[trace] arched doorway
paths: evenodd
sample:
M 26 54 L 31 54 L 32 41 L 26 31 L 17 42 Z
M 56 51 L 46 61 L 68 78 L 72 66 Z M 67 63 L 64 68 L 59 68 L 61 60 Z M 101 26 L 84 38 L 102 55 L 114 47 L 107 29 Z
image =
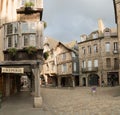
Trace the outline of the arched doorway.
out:
M 95 85 L 98 86 L 99 84 L 99 76 L 96 74 L 90 74 L 88 77 L 88 85 L 91 86 Z
M 114 86 L 119 85 L 119 76 L 118 72 L 109 72 L 107 75 L 108 86 Z
M 86 86 L 86 78 L 83 78 L 82 81 L 83 84 L 81 85 Z

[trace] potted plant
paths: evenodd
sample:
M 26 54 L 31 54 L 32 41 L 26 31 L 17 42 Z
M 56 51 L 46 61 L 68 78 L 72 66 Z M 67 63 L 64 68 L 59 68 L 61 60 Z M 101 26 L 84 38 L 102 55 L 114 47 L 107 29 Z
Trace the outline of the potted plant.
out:
M 32 2 L 26 2 L 25 5 L 25 10 L 26 14 L 31 14 L 32 13 L 32 9 L 34 5 L 34 3 Z
M 45 52 L 43 55 L 44 59 L 47 60 L 49 56 L 48 52 Z
M 47 26 L 47 22 L 43 21 L 44 23 L 44 30 Z
M 15 48 L 9 48 L 8 51 L 9 55 L 12 60 L 15 60 L 17 53 L 17 49 Z
M 28 47 L 26 47 L 25 50 L 26 51 L 28 55 L 34 55 L 37 51 L 36 47 L 30 46 Z

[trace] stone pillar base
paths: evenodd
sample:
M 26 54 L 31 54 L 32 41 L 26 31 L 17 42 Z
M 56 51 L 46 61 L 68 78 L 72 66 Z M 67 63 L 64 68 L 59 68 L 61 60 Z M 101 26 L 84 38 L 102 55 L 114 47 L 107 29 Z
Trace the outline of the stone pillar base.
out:
M 42 106 L 42 97 L 34 97 L 34 107 L 37 108 L 41 108 Z

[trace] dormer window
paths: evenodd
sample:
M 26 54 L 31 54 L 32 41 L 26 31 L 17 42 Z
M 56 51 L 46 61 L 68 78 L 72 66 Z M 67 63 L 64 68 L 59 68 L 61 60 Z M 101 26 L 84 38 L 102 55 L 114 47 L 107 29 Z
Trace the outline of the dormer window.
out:
M 107 29 L 104 29 L 104 35 L 105 37 L 109 37 L 111 32 L 109 28 L 105 28 Z
M 80 38 L 82 42 L 85 41 L 86 41 L 87 37 L 87 35 L 81 35 Z
M 93 33 L 95 34 L 92 34 L 93 39 L 99 38 L 98 37 L 98 33 Z

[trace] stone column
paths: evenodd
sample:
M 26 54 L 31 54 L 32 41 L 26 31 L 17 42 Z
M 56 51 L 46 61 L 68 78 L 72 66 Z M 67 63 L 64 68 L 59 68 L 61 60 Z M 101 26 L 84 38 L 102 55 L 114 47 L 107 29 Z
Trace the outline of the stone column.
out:
M 118 74 L 119 76 L 119 86 L 120 84 L 120 69 Z
M 36 65 L 38 66 L 34 69 L 35 81 L 35 90 L 34 103 L 34 107 L 36 108 L 40 108 L 42 105 L 42 98 L 40 94 L 40 76 L 39 65 Z
M 35 89 L 35 82 L 34 77 L 35 76 L 31 75 L 31 92 L 34 93 Z
M 58 87 L 61 87 L 61 78 L 62 77 L 58 76 Z
M 10 96 L 10 77 L 9 74 L 6 78 L 6 96 Z
M 88 77 L 86 77 L 86 87 L 88 87 Z
M 75 87 L 75 76 L 70 77 L 72 78 L 72 86 Z

